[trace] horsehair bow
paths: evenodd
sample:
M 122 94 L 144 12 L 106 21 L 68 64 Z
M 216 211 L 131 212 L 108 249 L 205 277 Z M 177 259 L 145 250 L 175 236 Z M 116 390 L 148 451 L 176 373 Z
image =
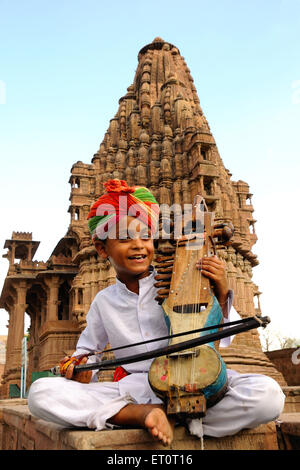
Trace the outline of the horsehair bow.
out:
M 74 367 L 74 373 L 89 370 L 102 370 L 111 369 L 117 366 L 138 362 L 178 352 L 184 350 L 212 342 L 259 327 L 265 328 L 271 321 L 269 317 L 252 316 L 248 318 L 203 328 L 175 334 L 137 343 L 110 349 L 104 352 L 111 352 L 117 350 L 150 343 L 153 342 L 203 331 L 210 330 L 213 328 L 224 328 L 223 331 L 219 331 L 178 343 L 149 351 L 135 355 L 128 356 L 117 359 L 103 361 L 99 363 L 94 363 L 78 365 Z M 56 366 L 51 369 L 52 374 L 59 375 L 59 367 Z M 105 351 L 89 353 L 88 356 L 102 353 Z

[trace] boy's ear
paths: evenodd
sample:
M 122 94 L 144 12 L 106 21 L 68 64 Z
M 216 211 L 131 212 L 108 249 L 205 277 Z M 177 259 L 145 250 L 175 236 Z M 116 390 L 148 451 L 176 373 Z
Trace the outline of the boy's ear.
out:
M 104 258 L 102 259 L 107 259 L 108 257 L 108 253 L 106 251 L 106 247 L 104 242 L 100 240 L 98 241 L 96 241 L 94 245 L 95 245 L 95 248 L 100 257 Z

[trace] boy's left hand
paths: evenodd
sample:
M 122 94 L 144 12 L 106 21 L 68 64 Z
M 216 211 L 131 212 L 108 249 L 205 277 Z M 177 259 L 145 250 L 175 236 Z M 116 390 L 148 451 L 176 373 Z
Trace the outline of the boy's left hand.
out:
M 87 363 L 88 359 L 87 355 L 82 355 L 75 357 L 67 356 L 63 358 L 60 362 L 60 370 L 61 376 L 65 377 L 65 378 L 83 383 L 89 383 L 91 379 L 92 375 L 92 371 L 86 370 L 88 371 L 82 371 L 74 374 L 74 369 L 75 365 L 83 364 Z
M 204 257 L 196 262 L 196 269 L 201 269 L 203 275 L 207 277 L 212 280 L 215 286 L 216 294 L 217 298 L 220 303 L 224 303 L 227 299 L 228 293 L 228 283 L 226 273 L 226 263 L 215 255 L 211 257 Z

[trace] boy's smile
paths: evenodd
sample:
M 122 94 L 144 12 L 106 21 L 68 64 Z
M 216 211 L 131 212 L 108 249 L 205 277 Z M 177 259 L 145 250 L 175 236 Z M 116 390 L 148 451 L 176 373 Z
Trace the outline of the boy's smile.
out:
M 133 260 L 135 260 L 137 262 L 144 262 L 142 261 L 146 258 L 146 254 L 138 254 L 140 255 L 135 255 L 128 257 L 128 259 Z
M 148 227 L 140 222 L 136 223 L 134 234 L 132 230 L 132 224 L 136 219 L 127 216 L 127 226 L 124 231 L 123 222 L 121 229 L 117 223 L 116 227 L 116 235 L 118 238 L 108 236 L 105 242 L 100 241 L 95 243 L 95 247 L 99 255 L 104 258 L 109 258 L 116 271 L 118 279 L 126 284 L 127 287 L 135 292 L 138 288 L 138 280 L 143 278 L 149 275 L 149 267 L 152 261 L 154 253 L 153 241 L 151 237 L 151 232 Z

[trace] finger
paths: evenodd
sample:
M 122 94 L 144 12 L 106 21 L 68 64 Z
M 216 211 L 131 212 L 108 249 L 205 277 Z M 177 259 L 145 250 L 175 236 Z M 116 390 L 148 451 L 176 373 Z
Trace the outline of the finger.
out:
M 74 375 L 73 380 L 81 383 L 89 383 L 86 378 L 85 373 L 81 372 L 82 373 L 78 373 Z
M 211 256 L 207 256 L 205 255 L 201 258 L 200 259 L 204 260 L 208 260 L 218 262 L 222 262 L 222 261 L 219 257 L 215 255 Z
M 73 363 L 69 365 L 66 371 L 65 376 L 67 379 L 71 379 L 73 377 L 74 365 Z
M 221 260 L 217 259 L 209 258 L 205 257 L 198 260 L 197 264 L 198 263 L 200 263 L 204 265 L 210 265 L 221 268 L 224 268 L 225 266 L 223 262 Z
M 65 362 L 69 360 L 71 357 L 72 356 L 65 356 L 61 361 L 61 362 Z
M 88 382 L 90 382 L 92 377 L 92 371 L 89 371 L 87 372 L 88 376 Z
M 202 272 L 204 271 L 208 271 L 212 273 L 221 278 L 226 276 L 226 270 L 221 266 L 217 266 L 213 264 L 209 263 L 202 263 L 196 265 L 196 268 L 201 270 Z
M 82 379 L 84 383 L 87 383 L 89 380 L 88 381 L 89 377 L 89 371 L 85 371 L 81 373 Z
M 224 273 L 223 272 L 223 271 L 214 266 L 208 265 L 202 265 L 197 269 L 200 269 L 203 274 L 205 271 L 215 275 L 218 276 L 222 277 Z
M 211 272 L 212 271 L 204 270 L 202 268 L 201 272 L 204 276 L 208 277 L 213 280 L 217 280 L 218 278 L 218 276 L 215 276 L 217 275 Z
M 82 371 L 76 372 L 76 368 L 75 371 L 73 369 L 73 380 L 82 383 L 89 383 L 91 379 L 92 373 L 92 371 Z M 87 356 L 83 356 L 80 361 L 80 365 L 85 364 L 87 363 L 88 359 L 88 357 Z
M 91 378 L 92 374 L 92 372 L 90 371 L 86 371 L 88 372 L 81 373 L 79 377 L 78 378 L 77 380 L 76 375 L 75 376 L 74 380 L 80 381 L 82 383 L 90 383 Z
M 73 380 L 83 383 L 90 383 L 92 375 L 92 371 L 82 371 L 84 372 L 79 372 L 72 375 L 74 375 Z

